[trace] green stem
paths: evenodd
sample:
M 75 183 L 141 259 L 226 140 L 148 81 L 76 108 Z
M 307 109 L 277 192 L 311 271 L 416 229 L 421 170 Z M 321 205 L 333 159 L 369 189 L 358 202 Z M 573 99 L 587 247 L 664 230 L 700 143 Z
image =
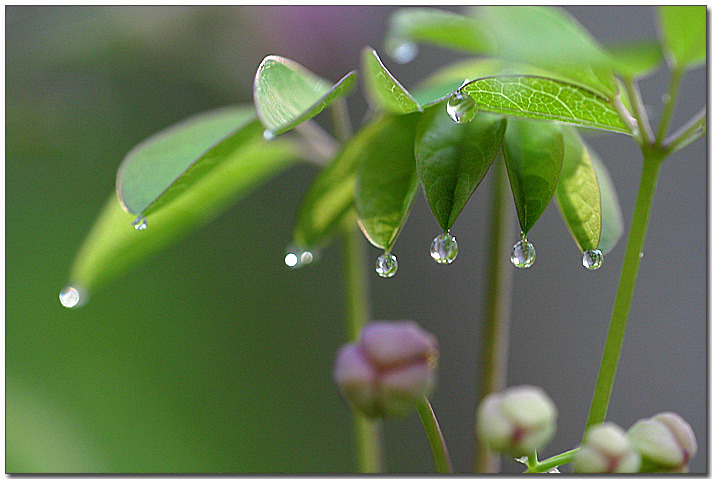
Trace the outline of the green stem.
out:
M 624 82 L 631 105 L 633 115 L 638 125 L 639 137 L 636 138 L 640 144 L 650 144 L 653 139 L 653 135 L 648 116 L 644 107 L 638 86 L 634 80 L 627 78 Z M 623 119 L 628 116 L 623 115 Z
M 671 72 L 671 77 L 669 91 L 665 104 L 663 113 L 656 138 L 656 145 L 660 146 L 666 133 L 676 105 L 680 85 L 684 72 L 684 71 L 677 67 Z
M 335 136 L 342 144 L 353 136 L 353 132 L 348 111 L 347 103 L 344 98 L 340 98 L 331 104 L 332 123 L 334 127 Z
M 344 229 L 344 260 L 346 288 L 347 329 L 348 339 L 353 342 L 357 340 L 361 330 L 371 317 L 368 295 L 368 279 L 365 266 L 367 262 L 365 249 L 362 238 L 356 226 L 351 221 Z M 380 422 L 371 420 L 355 411 L 354 416 L 354 432 L 356 443 L 357 453 L 358 473 L 383 473 L 382 448 L 382 436 Z
M 643 151 L 643 168 L 634 212 L 617 292 L 614 304 L 606 342 L 588 418 L 586 429 L 593 425 L 604 421 L 609 403 L 621 350 L 632 299 L 646 232 L 660 166 L 667 152 L 653 147 L 645 147 Z
M 424 398 L 417 406 L 418 415 L 419 414 L 429 442 L 433 456 L 436 471 L 439 473 L 452 473 L 453 471 L 449 455 L 445 441 L 434 413 L 428 400 Z
M 481 375 L 478 403 L 487 395 L 503 389 L 506 383 L 507 358 L 509 338 L 509 323 L 511 303 L 511 286 L 512 270 L 509 259 L 511 247 L 507 240 L 512 237 L 513 231 L 512 210 L 506 168 L 503 160 L 500 156 L 493 167 L 495 175 L 491 193 L 491 206 L 489 222 L 488 259 L 485 280 L 487 285 L 480 367 Z M 473 469 L 475 473 L 492 473 L 499 471 L 499 455 L 491 452 L 488 447 L 475 438 Z
M 533 465 L 530 463 L 526 473 L 544 473 L 556 467 L 572 462 L 574 456 L 579 449 L 577 448 L 557 455 L 540 462 L 536 461 Z
M 706 133 L 706 106 L 685 124 L 674 133 L 671 136 L 665 143 L 663 147 L 670 153 L 672 153 L 684 147 L 702 136 Z

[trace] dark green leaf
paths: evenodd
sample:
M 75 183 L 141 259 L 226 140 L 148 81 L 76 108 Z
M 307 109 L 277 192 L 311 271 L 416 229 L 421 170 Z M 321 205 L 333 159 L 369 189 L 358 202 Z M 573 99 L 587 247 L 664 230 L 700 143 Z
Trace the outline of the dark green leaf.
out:
M 331 164 L 321 170 L 303 198 L 295 223 L 294 235 L 294 243 L 301 248 L 308 250 L 318 249 L 323 247 L 329 236 L 342 219 L 354 206 L 354 199 L 356 179 L 356 170 L 358 159 L 362 157 L 370 142 L 376 134 L 380 133 L 386 122 L 382 121 L 373 121 L 359 131 L 344 147 Z
M 658 40 L 639 41 L 623 43 L 608 48 L 609 53 L 615 62 L 614 70 L 626 78 L 638 78 L 647 76 L 655 70 L 658 66 L 663 57 L 662 51 Z
M 595 170 L 601 198 L 601 232 L 598 247 L 605 255 L 614 248 L 623 234 L 624 228 L 623 217 L 613 181 L 605 165 L 597 156 L 593 150 L 589 149 L 590 160 Z
M 631 134 L 611 104 L 609 99 L 585 88 L 549 78 L 534 76 L 512 76 L 485 77 L 462 86 L 462 91 L 470 95 L 481 109 L 497 113 L 528 118 L 552 120 L 583 126 Z
M 484 177 L 501 146 L 507 120 L 501 116 L 479 112 L 471 122 L 462 124 L 455 123 L 447 114 L 444 103 L 426 110 L 418 127 L 415 145 L 416 168 L 427 200 L 438 223 L 445 232 L 449 230 L 470 197 Z
M 124 211 L 113 195 L 96 221 L 75 258 L 70 278 L 71 284 L 90 291 L 117 277 L 128 269 L 189 232 L 200 227 L 258 185 L 293 163 L 297 146 L 282 139 L 269 142 L 259 136 L 233 152 L 173 201 L 151 215 L 148 228 L 143 231 L 136 231 L 129 225 L 132 215 Z
M 401 57 L 400 50 L 414 42 L 424 42 L 439 46 L 472 52 L 482 52 L 490 50 L 487 32 L 482 24 L 478 24 L 471 18 L 448 11 L 432 8 L 406 8 L 396 11 L 390 18 L 389 30 L 385 40 L 386 51 L 398 61 Z
M 707 21 L 706 5 L 691 6 L 658 6 L 658 18 L 662 40 L 668 60 L 674 66 L 685 69 L 691 69 L 702 65 L 706 62 Z
M 564 153 L 564 143 L 560 125 L 550 123 L 516 119 L 508 119 L 508 123 L 504 138 L 503 151 L 511 187 L 522 232 L 527 233 L 539 218 L 550 202 L 555 192 L 561 169 Z
M 408 215 L 417 192 L 418 180 L 415 166 L 414 151 L 414 142 L 416 129 L 420 114 L 382 117 L 384 124 L 375 135 L 366 142 L 359 154 L 355 202 L 361 228 L 365 235 L 373 245 L 389 252 L 394 244 Z
M 254 81 L 254 101 L 258 117 L 266 129 L 265 134 L 268 138 L 282 133 L 315 116 L 336 99 L 346 94 L 356 85 L 356 72 L 352 71 L 342 78 L 337 84 L 333 85 L 328 81 L 313 74 L 294 61 L 278 56 L 271 55 L 266 57 L 259 66 Z
M 422 110 L 421 106 L 415 101 L 411 95 L 391 74 L 385 67 L 375 51 L 369 47 L 365 47 L 362 51 L 361 60 L 365 93 L 372 108 L 396 114 L 405 114 Z
M 601 199 L 595 171 L 590 159 L 588 150 L 574 127 L 564 127 L 564 158 L 555 198 L 561 214 L 571 233 L 582 252 L 588 250 L 594 249 L 598 247 L 601 234 Z
M 240 131 L 244 128 L 250 129 L 255 117 L 253 109 L 249 107 L 229 107 L 197 115 L 151 136 L 129 152 L 119 168 L 116 185 L 118 197 L 127 211 L 136 215 L 140 215 L 165 192 L 187 170 L 201 162 L 203 155 L 220 146 L 221 141 L 228 141 L 229 147 L 227 151 L 220 147 L 223 154 L 231 154 L 230 148 L 239 148 L 240 144 L 245 138 Z M 212 155 L 208 163 L 213 164 L 218 158 Z M 199 179 L 194 176 L 192 180 Z

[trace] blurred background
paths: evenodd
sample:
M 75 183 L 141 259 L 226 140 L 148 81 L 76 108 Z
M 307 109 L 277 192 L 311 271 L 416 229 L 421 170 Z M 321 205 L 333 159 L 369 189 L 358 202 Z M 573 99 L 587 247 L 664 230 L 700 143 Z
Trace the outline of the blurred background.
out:
M 65 7 L 7 6 L 6 21 L 6 473 L 137 473 L 346 473 L 354 470 L 349 414 L 331 383 L 332 360 L 344 339 L 340 244 L 325 249 L 319 262 L 293 272 L 282 261 L 299 201 L 317 170 L 302 164 L 275 178 L 213 221 L 96 293 L 82 310 L 67 310 L 57 301 L 77 250 L 113 189 L 117 167 L 130 148 L 146 137 L 194 113 L 231 103 L 252 102 L 252 78 L 261 59 L 268 54 L 285 55 L 333 82 L 359 66 L 359 51 L 367 44 L 380 52 L 392 7 Z M 707 472 L 706 143 L 698 141 L 668 159 L 662 169 L 609 417 L 627 430 L 637 419 L 670 409 L 692 424 L 700 450 L 689 466 L 693 473 Z M 534 267 L 515 271 L 508 384 L 532 383 L 543 387 L 559 406 L 559 433 L 541 456 L 546 457 L 579 445 L 588 412 L 622 260 L 624 239 L 595 273 L 582 268 L 579 251 L 552 204 L 528 236 L 538 250 Z M 421 193 L 394 251 L 400 262 L 399 274 L 387 281 L 370 274 L 374 316 L 378 319 L 412 319 L 437 336 L 441 346 L 439 383 L 432 401 L 458 472 L 470 470 L 482 307 L 489 183 L 487 177 L 452 228 L 461 248 L 457 261 L 446 268 L 433 262 L 427 250 L 439 230 Z M 576 7 L 567 9 L 603 43 L 657 35 L 653 7 Z M 384 424 L 387 471 L 408 474 L 433 472 L 430 452 L 416 414 Z M 611 172 L 629 225 L 642 161 L 634 141 L 622 135 L 596 134 L 589 141 Z M 414 62 L 400 66 L 382 53 L 386 66 L 408 88 L 435 69 L 464 55 L 425 46 Z M 685 76 L 673 131 L 706 103 L 707 73 L 702 67 Z M 663 66 L 640 85 L 655 126 L 669 77 Z M 365 113 L 365 103 L 359 90 L 347 100 L 357 126 Z M 504 459 L 503 471 L 521 471 L 523 466 Z M 370 262 L 380 253 L 369 246 Z

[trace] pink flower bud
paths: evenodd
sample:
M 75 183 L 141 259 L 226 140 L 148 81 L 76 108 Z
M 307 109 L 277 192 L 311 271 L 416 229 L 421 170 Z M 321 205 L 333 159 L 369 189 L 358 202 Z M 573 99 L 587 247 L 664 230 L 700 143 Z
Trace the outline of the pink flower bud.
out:
M 697 452 L 696 438 L 690 425 L 676 413 L 666 412 L 655 415 L 651 418 L 638 420 L 628 431 L 628 438 L 636 449 L 640 452 L 643 458 L 643 465 L 642 472 L 685 472 L 687 468 L 687 463 Z
M 627 438 L 624 430 L 614 423 L 606 422 L 591 427 L 586 434 L 582 446 L 576 454 L 573 462 L 574 470 L 578 473 L 635 473 L 639 471 L 641 462 L 640 454 L 635 450 Z
M 346 344 L 337 354 L 334 372 L 334 377 L 341 393 L 352 405 L 365 414 L 372 417 L 387 415 L 402 415 L 414 408 L 418 401 L 427 396 L 431 391 L 435 381 L 435 364 L 437 356 L 437 341 L 434 336 L 423 330 L 414 322 L 375 322 L 364 326 L 359 343 Z

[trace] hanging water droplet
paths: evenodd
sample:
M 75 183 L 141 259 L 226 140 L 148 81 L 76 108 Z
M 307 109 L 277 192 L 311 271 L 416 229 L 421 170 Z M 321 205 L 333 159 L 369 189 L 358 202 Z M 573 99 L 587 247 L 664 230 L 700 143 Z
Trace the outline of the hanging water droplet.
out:
M 401 42 L 403 43 L 398 43 L 395 47 L 391 49 L 389 53 L 397 62 L 401 64 L 405 64 L 411 62 L 417 55 L 419 50 L 416 44 L 409 42 Z
M 639 254 L 639 258 L 643 258 L 644 254 L 644 253 L 642 250 Z
M 467 123 L 473 120 L 477 113 L 477 105 L 474 99 L 469 95 L 461 90 L 458 90 L 449 97 L 447 104 L 447 113 L 456 123 Z
M 82 292 L 79 288 L 71 286 L 67 286 L 61 291 L 59 295 L 59 299 L 62 305 L 67 308 L 77 308 L 84 305 L 88 299 L 88 295 L 86 292 Z
M 388 278 L 394 276 L 397 270 L 398 266 L 396 256 L 389 253 L 385 253 L 377 258 L 377 264 L 376 271 L 381 277 Z
M 448 232 L 435 237 L 431 244 L 430 251 L 431 257 L 437 262 L 441 264 L 449 264 L 453 262 L 457 256 L 458 252 L 458 245 L 454 236 L 453 236 Z
M 590 270 L 596 270 L 600 268 L 603 262 L 603 255 L 601 251 L 597 249 L 588 250 L 583 253 L 582 262 L 584 267 Z
M 514 245 L 512 251 L 510 259 L 513 265 L 519 268 L 527 268 L 531 267 L 535 260 L 536 254 L 533 244 L 527 240 L 524 235 L 521 240 Z
M 137 231 L 142 231 L 146 229 L 147 229 L 147 219 L 141 215 L 139 214 L 137 218 L 137 219 L 132 222 L 131 223 Z
M 296 269 L 307 265 L 313 262 L 315 256 L 312 252 L 297 247 L 292 244 L 287 250 L 284 260 L 286 265 L 291 268 Z
M 268 141 L 273 140 L 275 137 L 274 131 L 267 129 L 263 131 L 263 138 Z

